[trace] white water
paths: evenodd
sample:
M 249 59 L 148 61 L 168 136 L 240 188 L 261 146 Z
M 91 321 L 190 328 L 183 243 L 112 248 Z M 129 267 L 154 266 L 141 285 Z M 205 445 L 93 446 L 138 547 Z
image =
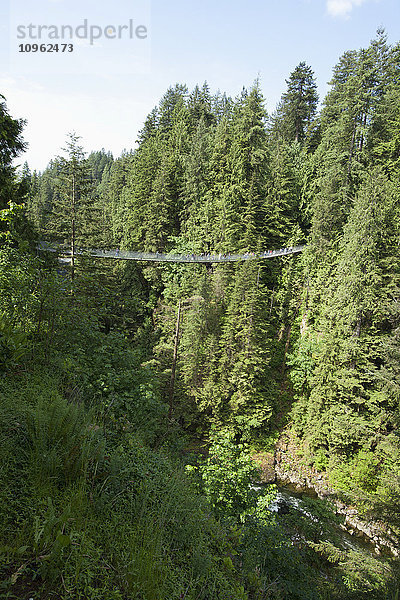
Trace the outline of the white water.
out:
M 283 510 L 285 512 L 297 512 L 304 516 L 310 521 L 316 524 L 320 522 L 319 517 L 314 514 L 308 505 L 303 499 L 303 495 L 294 493 L 290 490 L 278 487 L 277 496 L 270 505 L 269 510 L 278 514 Z M 343 528 L 340 524 L 333 521 L 329 521 L 330 527 L 334 530 L 336 539 L 335 541 L 327 538 L 321 538 L 321 541 L 330 541 L 335 544 L 338 542 L 342 550 L 352 550 L 369 554 L 370 555 L 374 554 L 374 548 L 373 544 L 363 537 L 359 537 L 351 534 Z M 265 490 L 265 486 L 258 486 L 256 485 L 251 488 L 257 491 Z M 308 495 L 304 495 L 306 499 Z

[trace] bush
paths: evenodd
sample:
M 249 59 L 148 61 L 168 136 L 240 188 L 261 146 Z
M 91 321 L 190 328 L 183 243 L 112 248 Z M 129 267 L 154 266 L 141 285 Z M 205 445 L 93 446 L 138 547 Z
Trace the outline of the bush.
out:
M 48 379 L 42 374 L 41 378 L 14 380 L 10 386 L 3 384 L 0 399 L 0 575 L 7 598 L 33 596 L 33 589 L 43 598 L 57 590 L 57 598 L 90 600 L 134 598 L 145 600 L 178 600 L 184 594 L 187 600 L 245 598 L 236 570 L 227 569 L 223 559 L 229 554 L 231 544 L 225 530 L 213 517 L 206 502 L 197 495 L 183 469 L 160 451 L 144 446 L 141 437 L 128 430 L 105 430 L 93 421 L 94 415 L 81 404 L 72 403 L 59 396 L 56 378 Z
M 256 495 L 251 487 L 252 482 L 256 480 L 257 468 L 253 460 L 243 444 L 234 442 L 234 436 L 231 432 L 215 430 L 212 434 L 208 459 L 199 469 L 202 478 L 204 493 L 219 518 L 226 518 L 243 519 L 244 514 L 256 505 Z

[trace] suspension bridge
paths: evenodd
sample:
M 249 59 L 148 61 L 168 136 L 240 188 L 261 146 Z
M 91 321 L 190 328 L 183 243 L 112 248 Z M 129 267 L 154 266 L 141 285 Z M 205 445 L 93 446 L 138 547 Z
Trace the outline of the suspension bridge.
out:
M 117 249 L 113 250 L 99 249 L 76 249 L 74 253 L 74 257 L 84 257 L 88 256 L 98 258 L 106 258 L 111 259 L 156 262 L 189 263 L 207 263 L 234 262 L 250 260 L 261 260 L 303 252 L 306 246 L 301 244 L 301 246 L 289 247 L 273 250 L 268 250 L 260 252 L 247 252 L 242 254 L 234 253 L 206 253 L 196 254 L 192 253 L 180 254 L 176 254 L 170 253 L 166 254 L 155 252 L 156 253 L 121 250 Z M 67 259 L 72 256 L 72 251 L 59 246 L 55 246 L 43 241 L 39 243 L 38 249 L 52 252 L 56 252 Z

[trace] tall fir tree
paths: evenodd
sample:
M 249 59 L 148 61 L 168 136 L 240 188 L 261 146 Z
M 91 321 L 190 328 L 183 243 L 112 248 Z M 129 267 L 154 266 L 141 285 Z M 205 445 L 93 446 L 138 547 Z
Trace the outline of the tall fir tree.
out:
M 57 175 L 55 185 L 56 194 L 52 200 L 51 215 L 49 221 L 49 227 L 52 233 L 58 241 L 68 244 L 71 251 L 72 277 L 74 276 L 75 266 L 75 257 L 79 246 L 84 248 L 91 247 L 96 226 L 96 218 L 93 197 L 94 182 L 91 170 L 86 161 L 83 147 L 79 144 L 80 137 L 73 133 L 69 133 L 64 151 L 66 155 L 58 158 L 57 163 Z
M 271 132 L 274 138 L 283 140 L 287 142 L 297 142 L 303 144 L 312 137 L 318 105 L 318 100 L 317 87 L 313 71 L 305 62 L 301 62 L 290 75 L 289 79 L 286 80 L 287 86 L 287 90 L 283 95 L 271 123 Z

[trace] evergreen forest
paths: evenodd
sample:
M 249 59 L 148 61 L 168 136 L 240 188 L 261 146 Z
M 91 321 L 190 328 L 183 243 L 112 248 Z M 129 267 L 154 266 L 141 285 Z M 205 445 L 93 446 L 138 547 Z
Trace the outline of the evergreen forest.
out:
M 171 86 L 145 120 L 134 149 L 116 158 L 105 149 L 87 153 L 78 132 L 69 133 L 60 152 L 41 173 L 23 163 L 25 120 L 13 117 L 13 108 L 0 96 L 0 600 L 399 600 L 400 587 L 400 369 L 400 44 L 390 45 L 381 29 L 367 48 L 345 52 L 334 67 L 327 96 L 319 99 L 313 68 L 301 61 L 286 80 L 286 90 L 272 115 L 267 113 L 259 79 L 233 99 L 202 84 L 191 90 L 183 83 Z M 303 252 L 265 259 L 193 264 L 118 260 L 119 250 L 185 255 L 250 254 L 305 245 Z M 279 471 L 325 488 L 325 500 L 308 493 L 303 509 L 279 505 L 280 481 L 263 483 L 263 465 L 276 465 L 279 453 Z M 364 523 L 375 523 L 391 547 L 364 538 L 364 549 L 341 544 L 339 533 L 344 522 L 337 503 Z M 115 259 L 89 256 L 85 249 L 115 249 Z

